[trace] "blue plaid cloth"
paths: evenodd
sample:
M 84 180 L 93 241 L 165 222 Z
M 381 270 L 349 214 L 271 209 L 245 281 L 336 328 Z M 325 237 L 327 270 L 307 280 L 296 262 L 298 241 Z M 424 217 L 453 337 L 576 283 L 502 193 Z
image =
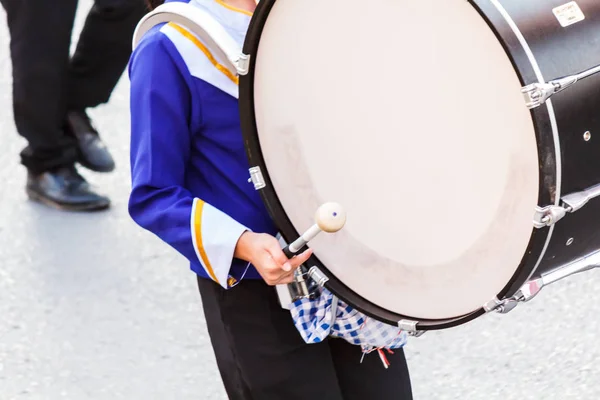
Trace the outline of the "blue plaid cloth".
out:
M 407 343 L 408 334 L 399 328 L 368 317 L 354 309 L 325 289 L 322 289 L 321 295 L 314 299 L 301 299 L 293 303 L 290 311 L 295 325 L 305 342 L 309 344 L 323 342 L 328 336 L 341 338 L 355 345 L 361 346 L 364 353 L 369 353 L 375 350 L 401 348 Z

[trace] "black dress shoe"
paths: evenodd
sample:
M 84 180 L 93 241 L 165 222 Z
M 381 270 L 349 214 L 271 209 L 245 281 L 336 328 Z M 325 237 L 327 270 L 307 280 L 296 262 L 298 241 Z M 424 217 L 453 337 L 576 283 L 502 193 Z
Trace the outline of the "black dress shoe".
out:
M 74 166 L 70 167 L 65 167 L 52 171 L 39 174 L 28 173 L 26 192 L 31 199 L 59 209 L 73 211 L 92 211 L 105 209 L 110 206 L 110 200 L 106 197 L 98 194 L 91 190 L 90 186 L 82 176 L 78 174 Z
M 84 111 L 71 111 L 67 113 L 65 124 L 65 129 L 67 133 L 73 136 L 77 139 L 79 150 L 79 163 L 83 166 L 93 171 L 100 172 L 109 172 L 113 171 L 115 167 L 115 163 L 108 149 L 99 136 L 90 119 Z

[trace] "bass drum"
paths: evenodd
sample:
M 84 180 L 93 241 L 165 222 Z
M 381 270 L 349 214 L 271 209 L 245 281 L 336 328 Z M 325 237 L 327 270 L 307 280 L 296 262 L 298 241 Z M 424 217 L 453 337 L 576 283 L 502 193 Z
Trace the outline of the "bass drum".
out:
M 240 103 L 243 131 L 254 182 L 284 238 L 290 242 L 314 223 L 313 212 L 323 202 L 334 201 L 344 205 L 349 219 L 341 232 L 317 237 L 310 245 L 315 255 L 308 266 L 316 266 L 327 279 L 325 286 L 354 307 L 379 320 L 420 331 L 442 329 L 462 324 L 493 310 L 508 310 L 515 301 L 528 300 L 545 284 L 598 264 L 600 244 L 600 165 L 600 74 L 600 1 L 539 0 L 531 3 L 518 0 L 421 0 L 417 1 L 349 0 L 262 0 L 253 16 L 243 51 L 250 63 L 240 78 Z

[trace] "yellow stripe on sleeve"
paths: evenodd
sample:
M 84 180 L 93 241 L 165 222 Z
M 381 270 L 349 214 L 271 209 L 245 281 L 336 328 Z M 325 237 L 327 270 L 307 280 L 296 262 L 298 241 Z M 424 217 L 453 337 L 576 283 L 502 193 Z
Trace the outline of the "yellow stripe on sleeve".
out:
M 204 201 L 197 199 L 196 206 L 194 212 L 194 227 L 193 227 L 195 234 L 195 245 L 200 255 L 206 271 L 211 278 L 216 282 L 220 284 L 216 276 L 203 246 L 202 235 L 202 214 L 204 207 Z

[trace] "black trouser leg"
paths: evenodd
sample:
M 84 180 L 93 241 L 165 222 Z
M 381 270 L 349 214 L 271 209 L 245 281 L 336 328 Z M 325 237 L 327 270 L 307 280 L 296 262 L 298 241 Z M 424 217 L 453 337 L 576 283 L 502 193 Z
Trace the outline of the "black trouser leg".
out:
M 412 400 L 412 391 L 410 377 L 406 358 L 402 349 L 395 350 L 393 354 L 385 354 L 391 365 L 385 369 L 377 353 L 372 353 L 364 357 L 363 362 L 359 363 L 362 353 L 358 347 L 340 339 L 336 339 L 329 342 L 340 386 L 345 400 L 360 400 L 369 399 L 386 400 L 390 399 L 407 400 Z
M 132 38 L 135 27 L 146 11 L 144 0 L 96 0 L 88 15 L 70 64 L 69 99 L 69 108 L 81 110 L 107 102 L 114 88 L 122 75 L 130 57 Z
M 59 166 L 73 164 L 77 157 L 76 142 L 64 134 L 62 126 L 67 107 L 67 92 L 70 39 L 78 0 L 62 0 L 59 5 L 55 1 L 41 0 L 0 0 L 6 12 L 11 39 L 10 45 L 13 71 L 13 106 L 15 122 L 19 134 L 27 139 L 28 147 L 21 153 L 22 163 L 34 172 L 42 172 Z
M 231 346 L 228 338 L 230 334 L 227 328 L 223 322 L 222 311 L 220 306 L 222 297 L 217 288 L 212 287 L 213 284 L 207 280 L 199 279 L 198 283 L 202 299 L 204 313 L 207 323 L 207 327 L 218 367 L 225 389 L 230 400 L 251 400 L 252 396 L 248 387 L 243 377 L 239 366 L 237 360 L 235 349 Z
M 388 359 L 393 364 L 386 370 L 376 354 L 369 354 L 360 365 L 361 349 L 339 339 L 329 340 L 319 344 L 305 345 L 293 324 L 290 313 L 279 306 L 275 289 L 267 286 L 264 282 L 248 280 L 227 291 L 211 281 L 199 278 L 199 286 L 207 325 L 221 374 L 230 400 L 294 400 L 312 400 L 316 399 L 339 400 L 357 399 L 398 400 L 412 400 L 409 375 L 403 353 L 399 351 Z
M 225 388 L 231 400 L 312 400 L 316 399 L 343 400 L 337 381 L 328 344 L 306 345 L 293 325 L 289 311 L 282 309 L 278 303 L 275 290 L 261 281 L 245 280 L 232 289 L 227 291 L 211 281 L 202 278 L 198 280 L 206 320 Z

